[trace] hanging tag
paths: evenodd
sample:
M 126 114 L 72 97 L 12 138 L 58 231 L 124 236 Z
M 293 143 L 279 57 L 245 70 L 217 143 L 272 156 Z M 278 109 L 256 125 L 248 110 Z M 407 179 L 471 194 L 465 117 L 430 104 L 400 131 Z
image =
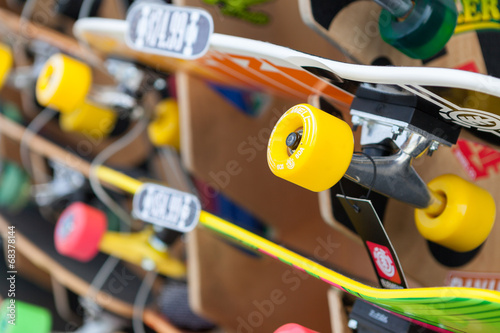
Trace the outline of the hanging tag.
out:
M 348 197 L 338 194 L 337 197 L 344 208 L 356 231 L 362 239 L 367 250 L 379 280 L 380 285 L 384 288 L 391 289 L 396 289 L 407 288 L 407 284 L 397 256 L 381 222 L 370 200 Z

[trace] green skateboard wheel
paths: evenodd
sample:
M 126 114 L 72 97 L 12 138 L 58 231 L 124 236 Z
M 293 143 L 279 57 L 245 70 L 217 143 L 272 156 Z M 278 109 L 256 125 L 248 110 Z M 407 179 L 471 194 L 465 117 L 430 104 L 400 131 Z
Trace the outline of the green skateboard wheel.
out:
M 379 21 L 380 33 L 384 41 L 393 46 L 408 56 L 415 59 L 427 59 L 435 55 L 442 50 L 445 45 L 451 37 L 455 29 L 458 13 L 454 0 L 416 0 L 412 11 L 403 19 L 399 19 L 386 10 L 382 10 Z
M 25 206 L 29 199 L 30 193 L 30 184 L 28 175 L 20 167 L 13 163 L 4 161 L 3 169 L 0 181 L 0 206 L 14 210 L 19 209 Z
M 5 299 L 0 307 L 0 333 L 50 333 L 52 324 L 52 320 L 50 312 L 44 308 L 19 301 L 12 302 L 14 299 Z

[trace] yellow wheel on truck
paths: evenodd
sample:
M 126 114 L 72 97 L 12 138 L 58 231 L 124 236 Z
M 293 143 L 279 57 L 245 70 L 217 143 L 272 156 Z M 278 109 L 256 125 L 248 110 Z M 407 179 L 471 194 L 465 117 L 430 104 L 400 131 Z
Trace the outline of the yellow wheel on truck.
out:
M 86 134 L 96 138 L 106 138 L 113 130 L 117 121 L 118 114 L 112 110 L 100 107 L 90 103 L 85 102 L 77 107 L 76 109 L 71 112 L 60 114 L 59 123 L 62 130 L 68 132 L 78 132 Z
M 275 126 L 269 140 L 267 155 L 268 164 L 271 170 L 275 175 L 312 191 L 318 192 L 328 189 L 337 183 L 344 175 L 351 161 L 354 147 L 354 140 L 352 132 L 348 124 L 341 120 L 319 109 L 307 104 L 299 104 L 288 110 L 279 120 Z
M 168 145 L 179 149 L 180 144 L 179 115 L 178 105 L 175 100 L 170 98 L 162 101 L 155 107 L 155 119 L 148 125 L 148 135 L 152 143 L 156 146 Z
M 445 199 L 442 210 L 438 213 L 430 213 L 424 209 L 415 209 L 415 218 L 417 227 L 422 236 L 428 240 L 448 248 L 457 252 L 467 252 L 475 249 L 481 245 L 487 238 L 493 226 L 495 219 L 496 211 L 495 202 L 489 192 L 455 175 L 448 174 L 440 176 L 432 180 L 428 185 L 429 189 Z
M 86 96 L 90 88 L 92 80 L 92 75 L 90 67 L 84 63 L 63 54 L 55 54 L 48 59 L 41 71 L 36 83 L 36 96 L 39 103 L 44 106 L 53 108 L 63 113 L 68 113 L 74 111 L 77 106 L 83 103 Z
M 13 58 L 11 50 L 8 46 L 2 43 L 0 43 L 0 89 L 2 88 L 8 76 L 13 65 Z

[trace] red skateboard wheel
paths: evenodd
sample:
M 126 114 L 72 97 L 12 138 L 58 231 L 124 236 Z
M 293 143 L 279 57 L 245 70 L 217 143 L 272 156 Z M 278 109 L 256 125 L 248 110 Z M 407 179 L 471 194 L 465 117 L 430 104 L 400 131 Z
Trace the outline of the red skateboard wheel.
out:
M 314 331 L 297 324 L 293 323 L 289 323 L 284 325 L 277 329 L 274 333 L 319 333 L 316 331 Z
M 81 202 L 75 202 L 66 208 L 59 218 L 57 222 L 54 234 L 55 246 L 59 253 L 77 260 L 86 262 L 92 259 L 99 252 L 99 244 L 103 236 L 107 229 L 107 222 L 105 213 L 99 210 Z

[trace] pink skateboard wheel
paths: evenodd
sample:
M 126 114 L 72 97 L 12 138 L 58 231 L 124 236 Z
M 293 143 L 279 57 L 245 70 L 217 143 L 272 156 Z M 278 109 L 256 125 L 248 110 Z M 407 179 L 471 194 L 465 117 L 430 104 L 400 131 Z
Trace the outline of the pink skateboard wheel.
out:
M 95 257 L 99 250 L 99 244 L 103 236 L 107 229 L 107 224 L 106 215 L 101 211 L 81 202 L 75 202 L 66 208 L 58 219 L 54 233 L 55 247 L 59 253 L 77 260 L 85 262 L 90 260 Z
M 319 333 L 316 331 L 314 331 L 297 324 L 293 323 L 289 323 L 284 325 L 277 329 L 274 333 Z

